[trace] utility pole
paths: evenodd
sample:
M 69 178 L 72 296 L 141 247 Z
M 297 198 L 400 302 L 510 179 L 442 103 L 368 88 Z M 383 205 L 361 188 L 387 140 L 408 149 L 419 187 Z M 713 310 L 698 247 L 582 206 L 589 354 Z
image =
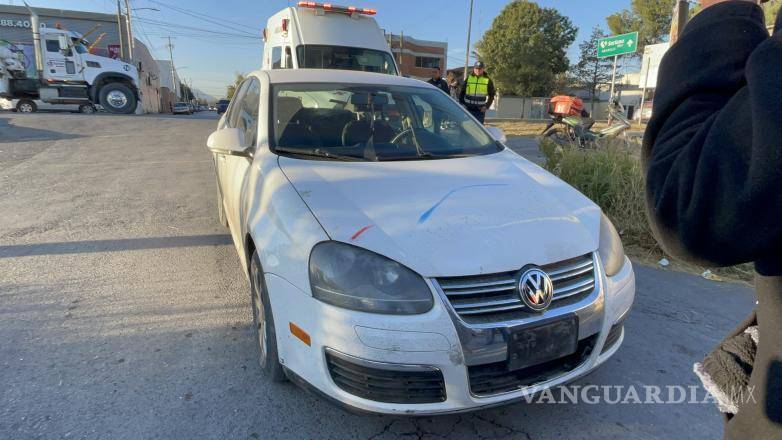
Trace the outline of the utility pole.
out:
M 470 53 L 471 35 L 471 29 L 473 10 L 473 6 L 474 0 L 470 0 L 469 14 L 468 25 L 467 39 L 466 54 L 464 74 L 464 80 L 466 81 L 468 74 Z
M 125 59 L 123 39 L 122 24 L 122 15 L 121 11 L 120 0 L 117 0 L 117 17 L 118 31 L 120 46 L 120 59 Z
M 402 74 L 403 70 L 403 60 L 404 40 L 404 32 L 400 30 L 400 51 L 399 64 L 400 74 Z
M 672 17 L 672 21 L 669 40 L 671 45 L 675 44 L 684 28 L 689 18 L 689 4 L 687 0 L 676 0 L 676 4 L 673 11 Z
M 173 91 L 178 100 L 177 83 L 175 73 L 174 63 L 173 56 L 173 45 L 171 42 L 171 36 L 168 36 L 168 42 L 167 46 L 169 50 L 170 58 L 171 74 L 172 82 L 174 86 L 174 90 Z
M 126 14 L 127 23 L 128 45 L 128 50 L 129 58 L 132 63 L 133 60 L 133 51 L 134 43 L 132 31 L 132 26 L 131 9 L 129 4 L 129 0 L 125 0 L 125 4 L 127 15 Z

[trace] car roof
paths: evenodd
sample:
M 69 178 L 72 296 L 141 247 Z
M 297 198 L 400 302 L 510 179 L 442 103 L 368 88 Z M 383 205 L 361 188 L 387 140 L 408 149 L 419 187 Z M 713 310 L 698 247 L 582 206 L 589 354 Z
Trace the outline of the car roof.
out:
M 434 87 L 427 83 L 419 80 L 400 76 L 369 72 L 331 69 L 275 69 L 273 70 L 265 70 L 253 72 L 256 76 L 267 75 L 271 84 L 298 83 L 339 83 L 358 84 L 391 85 L 423 87 Z

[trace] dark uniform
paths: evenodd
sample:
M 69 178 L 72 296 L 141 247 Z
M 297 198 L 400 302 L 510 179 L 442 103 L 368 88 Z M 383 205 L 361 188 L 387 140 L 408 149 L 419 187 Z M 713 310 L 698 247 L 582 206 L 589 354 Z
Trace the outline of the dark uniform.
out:
M 466 80 L 459 96 L 459 102 L 479 121 L 483 123 L 485 119 L 485 112 L 491 105 L 495 97 L 496 92 L 492 81 L 484 71 L 484 64 L 479 60 L 475 65 L 473 71 Z M 480 75 L 476 74 L 476 70 L 480 72 Z

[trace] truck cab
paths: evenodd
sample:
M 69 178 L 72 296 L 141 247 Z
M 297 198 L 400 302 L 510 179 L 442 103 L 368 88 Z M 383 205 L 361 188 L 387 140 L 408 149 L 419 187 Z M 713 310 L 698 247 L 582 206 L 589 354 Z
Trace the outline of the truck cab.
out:
M 61 29 L 41 28 L 40 33 L 43 66 L 42 79 L 49 87 L 42 87 L 39 92 L 43 100 L 52 102 L 71 103 L 81 100 L 88 100 L 100 104 L 109 111 L 119 113 L 131 113 L 135 110 L 138 99 L 139 75 L 135 66 L 115 59 L 91 54 L 87 48 L 87 44 L 78 33 Z
M 269 19 L 263 33 L 265 43 L 263 57 L 263 69 L 302 69 L 307 68 L 353 70 L 399 75 L 399 70 L 386 40 L 383 32 L 372 16 L 376 15 L 376 10 L 370 9 L 302 1 L 295 7 L 289 7 L 282 10 Z
M 128 114 L 135 112 L 141 97 L 138 71 L 135 66 L 118 60 L 89 53 L 88 44 L 81 34 L 64 29 L 42 27 L 37 14 L 29 5 L 35 55 L 34 75 L 29 73 L 21 51 L 12 47 L 0 47 L 0 97 L 19 100 L 29 104 L 37 100 L 51 104 L 73 104 L 88 110 L 98 103 L 107 112 Z

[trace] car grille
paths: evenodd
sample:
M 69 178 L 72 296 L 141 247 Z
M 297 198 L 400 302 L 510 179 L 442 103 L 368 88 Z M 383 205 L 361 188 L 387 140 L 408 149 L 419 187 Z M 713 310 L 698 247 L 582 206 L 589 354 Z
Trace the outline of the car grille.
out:
M 585 362 L 591 353 L 597 340 L 598 333 L 588 338 L 581 340 L 575 353 L 555 360 L 513 371 L 507 371 L 507 361 L 468 367 L 470 387 L 473 394 L 479 396 L 488 396 L 516 390 L 551 380 L 568 373 L 574 370 Z
M 327 351 L 326 356 L 327 366 L 332 379 L 338 387 L 347 392 L 356 396 L 379 402 L 406 404 L 417 404 L 442 402 L 446 400 L 446 395 L 443 377 L 440 371 L 432 367 L 422 367 L 416 371 L 387 369 L 394 368 L 392 364 L 384 365 L 384 368 L 372 368 L 352 362 Z
M 534 313 L 523 304 L 518 289 L 518 281 L 520 270 L 496 274 L 460 277 L 437 278 L 438 283 L 454 310 L 465 322 L 472 323 L 498 322 L 522 318 Z M 541 267 L 551 278 L 554 288 L 554 294 L 551 308 L 576 302 L 590 295 L 595 289 L 595 280 L 594 259 L 592 253 Z

